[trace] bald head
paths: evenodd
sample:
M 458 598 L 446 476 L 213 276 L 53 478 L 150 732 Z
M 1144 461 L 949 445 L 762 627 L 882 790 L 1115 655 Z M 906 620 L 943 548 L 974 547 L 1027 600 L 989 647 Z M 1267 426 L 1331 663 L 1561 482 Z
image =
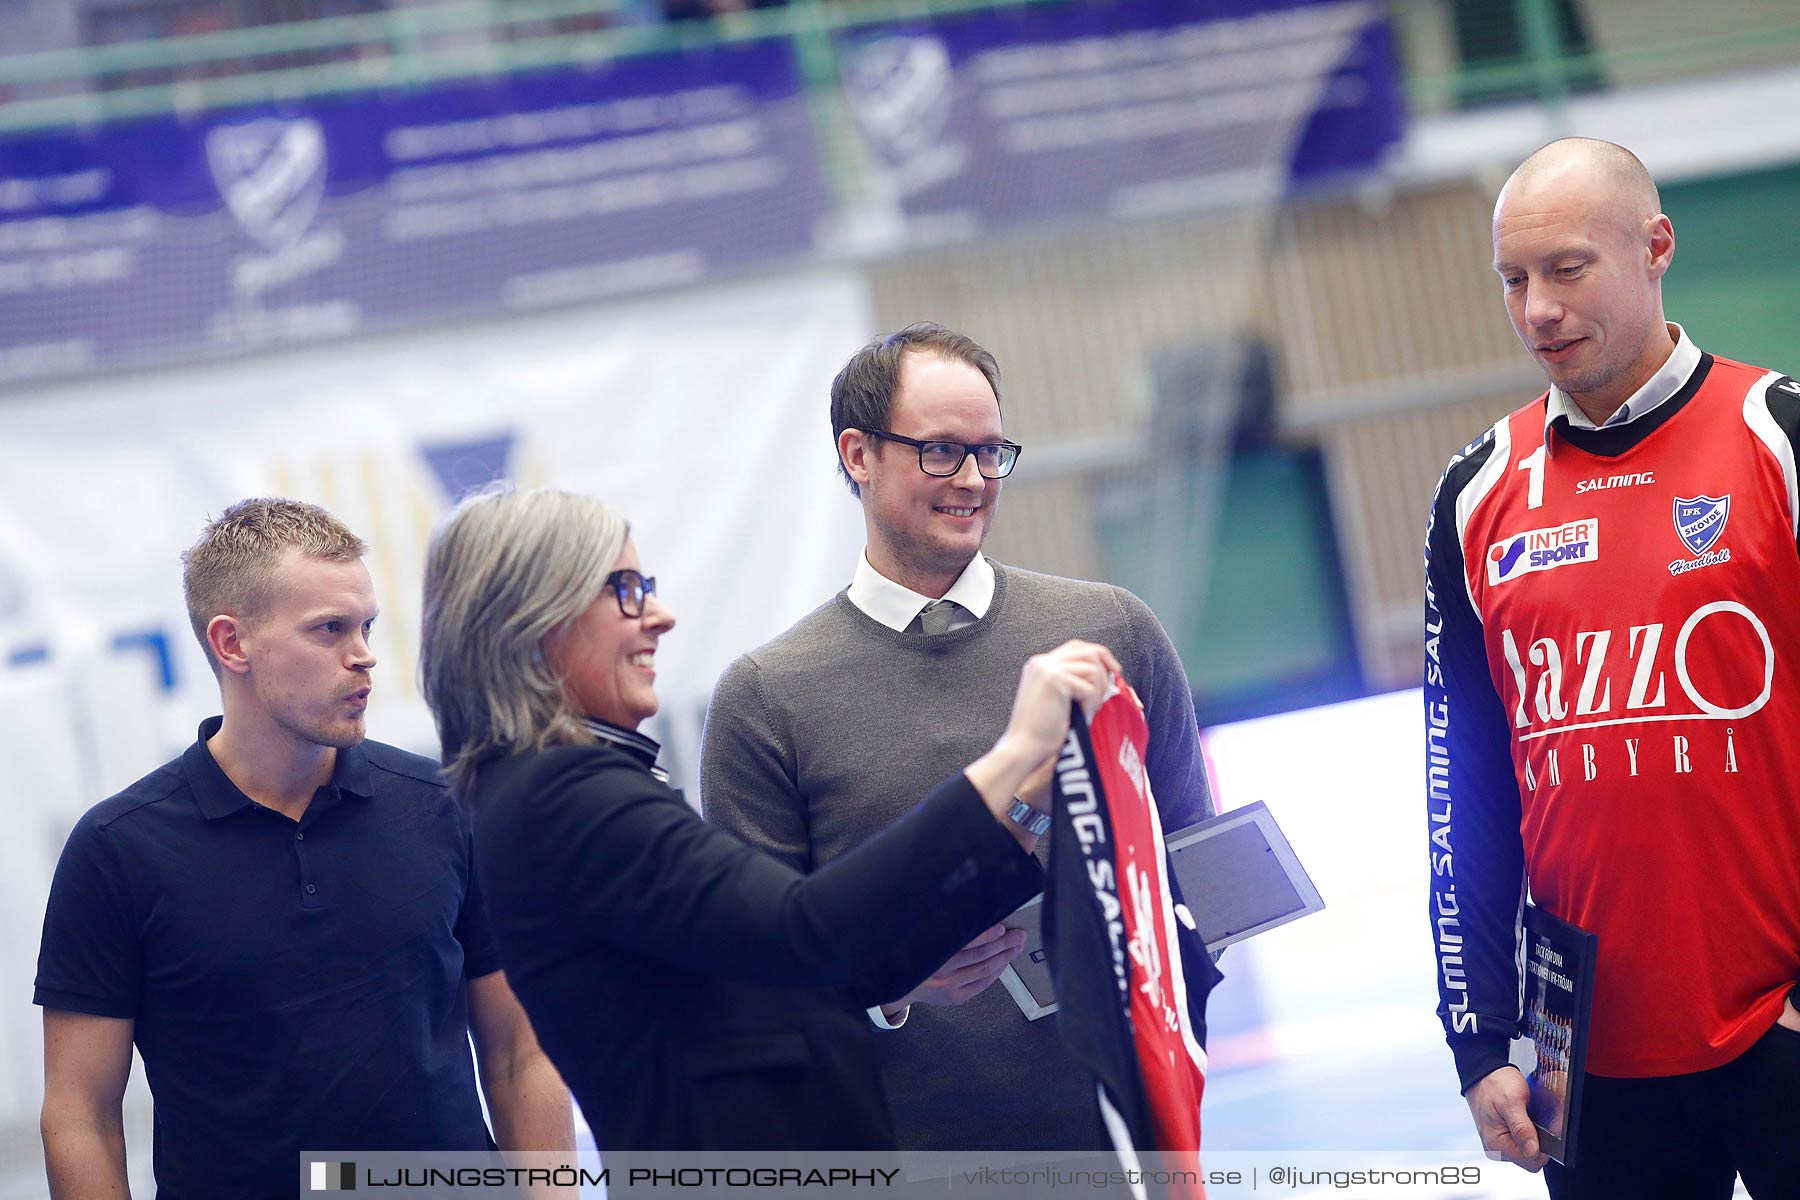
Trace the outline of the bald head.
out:
M 1671 222 L 1662 214 L 1655 184 L 1637 157 L 1620 146 L 1592 139 L 1568 138 L 1549 144 L 1527 159 L 1511 176 L 1497 198 L 1493 221 L 1494 267 L 1503 282 L 1506 305 L 1516 333 L 1551 379 L 1598 424 L 1619 407 L 1671 354 L 1675 344 L 1663 316 L 1660 282 L 1673 260 L 1674 238 Z
M 1498 196 L 1495 213 L 1496 226 L 1508 204 L 1529 204 L 1545 198 L 1577 197 L 1597 214 L 1633 229 L 1661 212 L 1660 199 L 1654 180 L 1637 156 L 1622 146 L 1596 139 L 1573 137 L 1553 141 L 1532 154 L 1512 174 Z

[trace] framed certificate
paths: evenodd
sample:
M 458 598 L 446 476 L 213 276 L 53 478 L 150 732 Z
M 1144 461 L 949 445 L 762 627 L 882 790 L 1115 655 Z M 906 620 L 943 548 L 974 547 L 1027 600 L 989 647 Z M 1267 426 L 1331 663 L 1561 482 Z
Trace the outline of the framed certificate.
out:
M 1537 1128 L 1542 1151 L 1564 1166 L 1574 1166 L 1598 941 L 1594 934 L 1559 919 L 1534 904 L 1527 904 L 1523 919 L 1526 969 L 1521 1039 L 1515 1045 L 1513 1060 L 1526 1074 L 1530 1090 L 1527 1110 Z
M 1171 867 L 1186 906 L 1176 913 L 1191 924 L 1211 952 L 1324 908 L 1322 899 L 1266 805 L 1258 802 L 1220 814 L 1164 837 Z M 1035 1020 L 1057 1009 L 1041 928 L 1042 898 L 1041 893 L 1005 919 L 1006 927 L 1026 930 L 1026 945 L 1000 979 L 1027 1018 Z

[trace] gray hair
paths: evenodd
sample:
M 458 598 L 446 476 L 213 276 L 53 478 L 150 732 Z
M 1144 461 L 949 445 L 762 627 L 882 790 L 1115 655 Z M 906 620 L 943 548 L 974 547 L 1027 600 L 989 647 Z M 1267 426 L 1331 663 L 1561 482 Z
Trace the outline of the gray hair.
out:
M 541 488 L 519 490 L 503 484 L 466 497 L 434 531 L 427 552 L 422 626 L 421 689 L 437 723 L 447 775 L 456 794 L 466 795 L 478 767 L 489 758 L 552 745 L 593 741 L 542 650 L 545 637 L 587 609 L 599 596 L 627 541 L 630 526 L 622 517 L 592 496 Z
M 864 346 L 846 362 L 832 382 L 830 411 L 834 446 L 845 428 L 889 432 L 889 415 L 904 359 L 908 353 L 926 353 L 980 370 L 1000 402 L 1000 372 L 994 356 L 967 336 L 932 322 L 917 322 Z M 839 453 L 838 471 L 854 496 L 860 497 L 860 488 L 848 471 Z

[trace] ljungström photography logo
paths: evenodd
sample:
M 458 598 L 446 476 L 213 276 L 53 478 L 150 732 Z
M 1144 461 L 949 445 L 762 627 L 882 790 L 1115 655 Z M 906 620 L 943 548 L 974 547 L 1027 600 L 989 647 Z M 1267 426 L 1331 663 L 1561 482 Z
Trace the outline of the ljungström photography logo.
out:
M 310 1166 L 310 1190 L 314 1192 L 327 1191 L 356 1190 L 356 1164 L 352 1162 L 312 1162 Z

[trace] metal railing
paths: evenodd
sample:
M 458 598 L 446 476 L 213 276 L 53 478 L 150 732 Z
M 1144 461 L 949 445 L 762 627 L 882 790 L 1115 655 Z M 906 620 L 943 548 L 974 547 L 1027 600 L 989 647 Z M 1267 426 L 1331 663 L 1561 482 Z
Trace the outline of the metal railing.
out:
M 530 0 L 520 3 L 452 1 L 372 13 L 102 46 L 0 56 L 0 133 L 176 112 L 190 112 L 388 87 L 411 87 L 561 66 L 604 63 L 652 54 L 778 38 L 793 39 L 808 83 L 826 84 L 836 77 L 831 35 L 839 30 L 963 12 L 1073 3 L 1077 0 L 795 0 L 784 6 L 729 13 L 708 21 L 623 24 L 576 32 L 542 32 L 544 24 L 616 17 L 626 10 L 619 0 Z M 6 90 L 34 87 L 50 94 L 4 99 Z M 151 83 L 132 82 L 132 74 L 161 73 L 171 77 Z M 331 60 L 293 65 L 292 58 L 321 55 Z
M 382 88 L 401 88 L 771 38 L 793 38 L 807 83 L 823 86 L 836 79 L 832 33 L 849 28 L 970 11 L 1028 7 L 1048 3 L 1107 3 L 1094 0 L 794 0 L 785 6 L 731 13 L 706 21 L 620 23 L 633 11 L 624 0 L 446 0 L 383 11 L 132 42 L 0 56 L 0 134 L 166 113 L 185 113 Z M 1564 45 L 1550 0 L 1512 0 L 1510 6 L 1493 5 L 1491 19 L 1515 22 L 1522 51 L 1513 59 L 1459 64 L 1445 71 L 1408 71 L 1411 97 L 1451 96 L 1464 103 L 1494 97 L 1535 98 L 1554 107 L 1565 102 L 1573 86 L 1629 68 L 1669 67 L 1671 74 L 1701 73 L 1753 59 L 1764 62 L 1800 47 L 1800 14 L 1749 25 L 1720 14 L 1713 33 L 1629 48 L 1593 49 Z M 1398 16 L 1410 0 L 1390 0 Z
M 1475 62 L 1459 61 L 1446 71 L 1407 70 L 1406 87 L 1415 108 L 1446 104 L 1476 105 L 1491 101 L 1533 100 L 1559 111 L 1575 91 L 1609 86 L 1632 79 L 1697 77 L 1741 67 L 1790 64 L 1800 44 L 1800 9 L 1774 16 L 1760 12 L 1735 20 L 1726 1 L 1705 24 L 1705 30 L 1693 29 L 1629 45 L 1607 44 L 1596 47 L 1571 42 L 1558 20 L 1554 0 L 1512 0 L 1509 5 L 1493 4 L 1488 21 L 1511 23 L 1521 45 L 1518 55 Z M 1397 0 L 1389 6 L 1397 11 L 1405 7 L 1405 0 Z

